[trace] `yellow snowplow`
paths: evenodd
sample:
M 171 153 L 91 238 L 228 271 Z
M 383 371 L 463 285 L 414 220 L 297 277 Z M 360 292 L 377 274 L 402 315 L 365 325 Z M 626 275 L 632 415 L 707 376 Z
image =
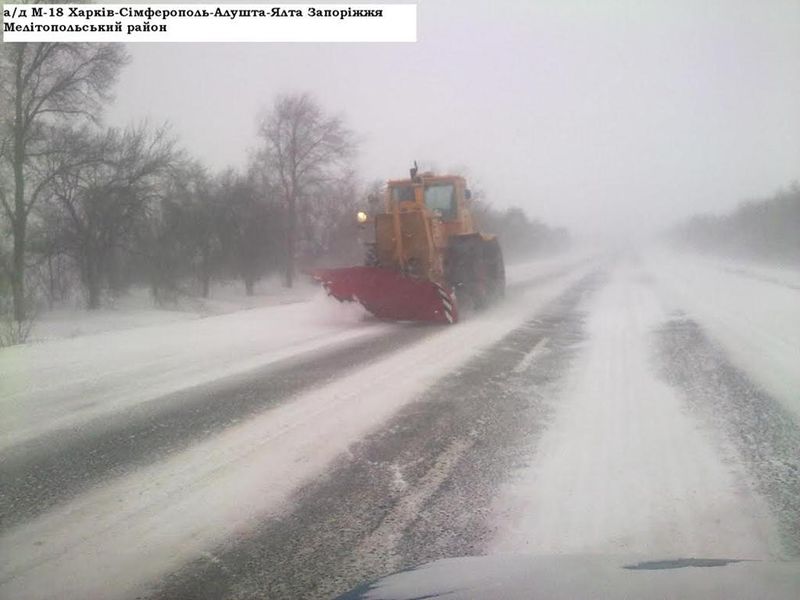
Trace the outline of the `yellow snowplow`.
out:
M 378 318 L 393 320 L 410 320 L 452 323 L 458 320 L 459 307 L 469 305 L 481 309 L 504 294 L 505 273 L 501 249 L 495 236 L 483 234 L 476 230 L 468 205 L 471 195 L 462 176 L 418 173 L 416 163 L 408 179 L 387 181 L 384 210 L 371 215 L 361 211 L 356 218 L 365 229 L 371 227 L 374 241 L 367 242 L 365 266 L 312 270 L 312 276 L 321 282 L 330 295 L 341 301 L 357 301 Z

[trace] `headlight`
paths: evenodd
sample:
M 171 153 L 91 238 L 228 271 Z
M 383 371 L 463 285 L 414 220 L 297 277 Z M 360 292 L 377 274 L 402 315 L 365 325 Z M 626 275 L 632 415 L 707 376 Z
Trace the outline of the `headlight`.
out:
M 368 217 L 367 213 L 363 211 L 359 211 L 356 216 L 359 224 L 363 224 L 367 222 Z

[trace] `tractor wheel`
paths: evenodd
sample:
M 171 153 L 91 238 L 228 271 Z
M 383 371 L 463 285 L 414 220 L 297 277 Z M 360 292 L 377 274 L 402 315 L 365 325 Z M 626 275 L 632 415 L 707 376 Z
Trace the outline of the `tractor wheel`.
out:
M 452 237 L 446 257 L 446 271 L 448 279 L 455 292 L 461 306 L 468 305 L 477 310 L 481 310 L 503 295 L 505 284 L 505 276 L 501 251 L 496 239 L 487 241 L 476 235 Z
M 459 306 L 463 308 L 473 305 L 472 292 L 473 268 L 475 249 L 475 236 L 455 236 L 450 238 L 448 247 L 445 256 L 445 271 L 446 277 L 456 296 Z
M 504 297 L 505 293 L 505 271 L 502 253 L 498 240 L 495 238 L 488 241 L 483 241 L 482 246 L 482 261 L 483 265 L 482 269 L 485 273 L 486 289 L 488 301 L 493 302 Z

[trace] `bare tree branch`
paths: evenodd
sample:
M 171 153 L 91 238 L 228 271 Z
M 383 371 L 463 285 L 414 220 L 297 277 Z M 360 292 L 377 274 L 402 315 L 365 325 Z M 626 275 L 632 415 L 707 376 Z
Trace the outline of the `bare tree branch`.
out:
M 13 250 L 12 285 L 15 318 L 21 322 L 25 317 L 25 261 L 28 217 L 44 191 L 68 166 L 62 164 L 54 170 L 47 170 L 57 164 L 51 134 L 67 121 L 96 122 L 103 102 L 120 69 L 127 59 L 123 49 L 113 44 L 69 43 L 20 43 L 11 45 L 0 45 L 0 89 L 2 96 L 0 113 L 0 127 L 9 137 L 3 139 L 3 158 L 13 173 L 13 199 L 3 199 L 3 208 L 12 223 Z
M 261 156 L 265 169 L 275 174 L 280 183 L 287 220 L 285 235 L 285 276 L 287 286 L 292 286 L 298 229 L 309 229 L 308 192 L 310 187 L 327 178 L 333 177 L 335 172 L 343 173 L 342 165 L 354 154 L 356 146 L 354 135 L 339 118 L 326 116 L 321 108 L 308 93 L 278 97 L 271 111 L 262 118 L 259 128 L 259 134 L 265 142 Z

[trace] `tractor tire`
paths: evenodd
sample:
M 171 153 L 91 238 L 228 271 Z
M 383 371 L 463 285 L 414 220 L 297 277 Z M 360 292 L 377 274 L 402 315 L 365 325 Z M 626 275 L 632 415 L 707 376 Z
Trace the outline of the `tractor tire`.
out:
M 469 306 L 476 310 L 482 310 L 504 295 L 505 281 L 505 273 L 503 264 L 502 253 L 496 239 L 485 240 L 479 235 L 452 236 L 445 258 L 445 267 L 448 280 L 454 290 L 460 306 Z
M 454 236 L 449 239 L 448 247 L 445 254 L 445 276 L 453 290 L 460 308 L 464 308 L 473 304 L 472 297 L 473 293 L 472 287 L 476 241 L 473 235 Z
M 482 255 L 486 277 L 486 287 L 490 302 L 494 302 L 504 297 L 506 283 L 504 262 L 501 248 L 497 239 L 495 238 L 483 242 Z

